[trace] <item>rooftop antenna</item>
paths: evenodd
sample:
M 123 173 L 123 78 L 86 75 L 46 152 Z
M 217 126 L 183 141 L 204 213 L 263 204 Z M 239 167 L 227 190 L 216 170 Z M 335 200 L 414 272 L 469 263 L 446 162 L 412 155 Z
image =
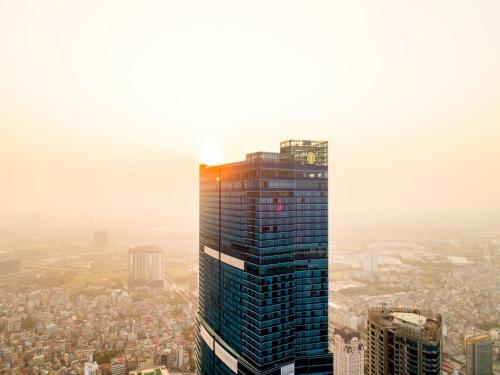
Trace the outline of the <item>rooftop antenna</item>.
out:
M 485 265 L 488 266 L 492 266 L 491 254 L 488 245 L 485 245 L 484 248 L 484 253 Z
M 93 224 L 93 220 L 92 209 L 90 205 L 89 204 L 88 213 L 88 222 L 89 226 L 92 226 Z
M 387 302 L 383 302 L 381 303 L 382 309 L 382 311 L 384 319 L 387 318 L 388 315 Z

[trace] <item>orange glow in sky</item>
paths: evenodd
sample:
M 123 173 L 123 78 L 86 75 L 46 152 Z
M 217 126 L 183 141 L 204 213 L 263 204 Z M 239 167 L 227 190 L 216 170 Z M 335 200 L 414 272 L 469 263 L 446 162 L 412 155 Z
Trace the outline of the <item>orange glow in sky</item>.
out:
M 58 218 L 68 215 L 85 215 L 92 206 L 96 216 L 171 217 L 190 223 L 197 208 L 197 165 L 241 160 L 248 151 L 278 151 L 280 140 L 296 138 L 329 140 L 334 212 L 360 218 L 413 215 L 500 215 L 500 2 L 496 0 L 463 0 L 257 1 L 219 1 L 46 0 L 0 1 L 0 218 L 25 217 L 39 211 Z

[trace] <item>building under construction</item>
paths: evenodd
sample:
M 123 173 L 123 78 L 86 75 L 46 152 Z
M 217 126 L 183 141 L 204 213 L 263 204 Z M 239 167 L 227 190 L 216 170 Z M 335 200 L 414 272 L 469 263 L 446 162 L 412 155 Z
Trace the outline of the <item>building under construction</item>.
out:
M 440 375 L 441 357 L 441 316 L 415 309 L 399 308 L 389 308 L 385 307 L 369 309 L 367 324 L 367 339 L 368 375 Z

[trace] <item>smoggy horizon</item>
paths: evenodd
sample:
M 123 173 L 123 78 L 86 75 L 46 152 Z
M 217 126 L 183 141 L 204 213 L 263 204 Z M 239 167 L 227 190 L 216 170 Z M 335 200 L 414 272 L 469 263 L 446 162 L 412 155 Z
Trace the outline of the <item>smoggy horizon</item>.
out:
M 249 151 L 278 151 L 280 141 L 288 138 L 329 140 L 331 217 L 337 223 L 405 220 L 490 223 L 500 218 L 500 88 L 499 2 L 486 0 L 476 3 L 451 1 L 395 2 L 282 2 L 254 5 L 220 1 L 217 9 L 201 1 L 139 4 L 132 1 L 52 1 L 0 2 L 0 43 L 3 57 L 0 61 L 0 226 L 30 224 L 36 216 L 53 223 L 85 223 L 91 215 L 96 225 L 111 226 L 115 223 L 146 223 L 177 228 L 196 228 L 198 204 L 198 165 L 207 160 L 218 163 L 242 160 Z

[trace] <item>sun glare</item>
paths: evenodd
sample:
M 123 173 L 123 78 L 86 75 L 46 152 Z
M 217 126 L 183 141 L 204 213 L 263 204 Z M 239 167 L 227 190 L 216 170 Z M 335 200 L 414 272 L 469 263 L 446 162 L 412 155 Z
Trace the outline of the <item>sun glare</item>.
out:
M 201 157 L 201 160 L 203 164 L 210 165 L 216 165 L 222 163 L 222 154 L 219 149 L 215 147 L 213 148 L 208 148 L 208 147 L 203 150 Z

